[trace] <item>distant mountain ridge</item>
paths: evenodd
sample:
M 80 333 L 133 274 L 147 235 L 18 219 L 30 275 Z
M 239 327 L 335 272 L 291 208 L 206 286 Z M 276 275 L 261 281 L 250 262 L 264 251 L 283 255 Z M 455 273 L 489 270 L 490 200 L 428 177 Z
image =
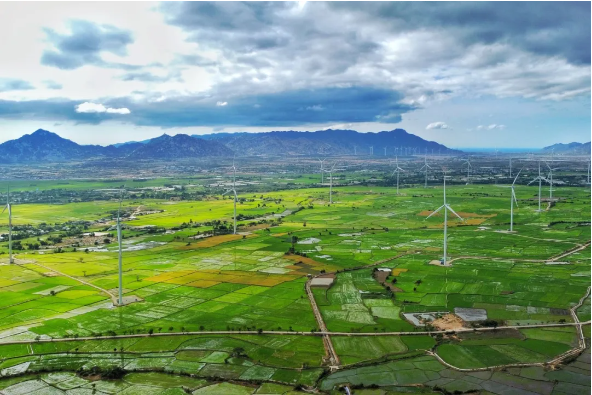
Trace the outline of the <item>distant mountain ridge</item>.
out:
M 385 146 L 388 156 L 428 152 L 454 154 L 462 151 L 453 150 L 435 142 L 425 140 L 401 129 L 376 133 L 361 133 L 351 130 L 325 130 L 313 132 L 277 131 L 258 133 L 224 133 L 189 136 L 183 133 L 172 136 L 164 134 L 160 137 L 138 142 L 129 142 L 106 146 L 92 145 L 81 145 L 46 130 L 40 129 L 33 133 L 0 144 L 0 163 L 66 162 L 97 158 L 112 158 L 136 160 L 149 159 L 159 159 L 170 160 L 186 158 L 229 157 L 236 153 L 242 156 L 265 155 L 277 156 L 294 155 L 353 155 L 356 151 L 358 155 L 370 155 L 370 146 L 374 146 L 374 156 L 384 156 Z
M 589 155 L 591 152 L 591 142 L 583 143 L 573 142 L 566 144 L 560 143 L 549 146 L 543 148 L 542 151 L 547 152 L 551 152 L 565 154 L 580 154 L 584 155 L 585 154 Z
M 244 155 L 350 155 L 356 153 L 360 155 L 369 155 L 371 145 L 375 156 L 384 156 L 384 148 L 387 148 L 387 155 L 392 156 L 396 154 L 411 153 L 420 154 L 426 151 L 445 154 L 460 153 L 461 151 L 451 149 L 439 143 L 425 140 L 402 129 L 372 133 L 362 133 L 352 130 L 335 130 L 330 129 L 312 132 L 277 131 L 258 133 L 220 133 L 205 135 L 193 135 L 193 136 L 222 143 L 231 149 Z
M 135 160 L 146 159 L 169 159 L 194 158 L 216 156 L 232 156 L 233 152 L 223 145 L 217 142 L 196 138 L 181 134 L 173 136 L 169 136 L 165 134 L 146 143 L 138 142 L 132 142 L 117 146 L 81 145 L 46 130 L 39 129 L 33 133 L 25 135 L 17 139 L 0 144 L 0 163 L 58 162 L 74 161 L 95 158 L 118 158 Z

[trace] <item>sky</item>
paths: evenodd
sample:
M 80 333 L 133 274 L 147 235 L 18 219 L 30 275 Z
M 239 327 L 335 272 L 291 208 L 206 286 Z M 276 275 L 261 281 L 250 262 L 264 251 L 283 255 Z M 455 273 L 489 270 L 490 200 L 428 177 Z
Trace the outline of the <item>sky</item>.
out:
M 82 144 L 108 144 L 147 139 L 161 135 L 290 130 L 352 129 L 362 132 L 376 132 L 398 128 L 451 147 L 517 147 L 534 148 L 559 143 L 591 141 L 591 2 L 320 2 L 36 2 L 0 2 L 0 52 L 0 143 L 43 128 Z

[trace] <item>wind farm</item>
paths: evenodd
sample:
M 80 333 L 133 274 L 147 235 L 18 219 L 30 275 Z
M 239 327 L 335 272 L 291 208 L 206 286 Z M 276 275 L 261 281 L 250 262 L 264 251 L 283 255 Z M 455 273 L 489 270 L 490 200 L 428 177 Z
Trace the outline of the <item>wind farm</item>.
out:
M 3 63 L 0 92 L 0 395 L 575 395 L 591 393 L 592 283 L 590 96 L 591 2 L 156 2 L 76 2 L 0 3 Z
M 108 181 L 71 181 L 67 196 L 55 180 L 33 185 L 47 191 L 44 202 L 26 203 L 31 184 L 13 179 L 7 192 L 0 256 L 1 294 L 16 315 L 0 325 L 3 374 L 25 370 L 24 381 L 37 369 L 51 369 L 48 364 L 77 367 L 81 372 L 98 363 L 140 376 L 166 365 L 166 375 L 189 374 L 211 386 L 211 380 L 232 380 L 233 390 L 250 383 L 256 369 L 271 373 L 270 382 L 329 391 L 344 377 L 351 381 L 361 362 L 376 369 L 386 364 L 384 358 L 408 358 L 415 367 L 432 360 L 439 369 L 467 370 L 519 365 L 536 369 L 567 361 L 568 355 L 587 355 L 579 340 L 589 329 L 586 306 L 589 299 L 589 196 L 586 167 L 564 156 L 561 168 L 554 168 L 554 199 L 541 198 L 543 163 L 550 158 L 511 155 L 520 170 L 510 178 L 504 156 L 472 155 L 471 183 L 467 183 L 467 164 L 455 156 L 423 155 L 388 158 L 316 157 L 272 161 L 275 172 L 258 173 L 262 159 L 238 157 L 204 175 L 181 175 L 163 179 L 128 180 L 116 188 Z M 246 350 L 240 360 L 225 362 L 216 355 L 231 356 L 233 346 Z M 63 312 L 42 308 L 30 315 L 32 303 L 64 306 Z M 499 347 L 518 338 L 523 342 L 499 358 Z M 157 360 L 147 355 L 163 346 L 169 351 Z M 63 351 L 50 357 L 43 352 L 52 343 Z M 290 359 L 265 356 L 259 352 L 286 352 Z M 95 196 L 84 202 L 67 202 L 72 196 Z M 199 354 L 180 343 L 176 339 L 199 345 Z M 117 350 L 108 360 L 102 356 L 107 347 Z M 270 346 L 248 345 L 257 338 Z M 64 223 L 49 230 L 43 222 Z M 16 242 L 14 264 L 8 255 Z M 427 379 L 413 384 L 430 387 Z M 162 193 L 158 199 L 145 194 Z M 460 340 L 449 337 L 452 330 Z

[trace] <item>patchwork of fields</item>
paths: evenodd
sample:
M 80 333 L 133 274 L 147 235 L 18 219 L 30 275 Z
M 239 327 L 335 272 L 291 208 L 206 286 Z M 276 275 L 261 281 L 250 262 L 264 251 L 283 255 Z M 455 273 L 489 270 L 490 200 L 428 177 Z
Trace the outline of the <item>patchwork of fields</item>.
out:
M 57 393 L 90 386 L 85 379 L 64 373 L 38 374 L 61 368 L 70 371 L 119 366 L 130 372 L 153 370 L 194 375 L 186 384 L 197 394 L 214 393 L 212 379 L 270 382 L 286 393 L 299 384 L 328 390 L 345 380 L 353 385 L 376 384 L 389 391 L 416 383 L 430 387 L 446 385 L 447 391 L 477 389 L 499 393 L 503 380 L 525 380 L 541 376 L 544 383 L 554 383 L 553 375 L 529 367 L 517 371 L 459 376 L 426 352 L 433 352 L 457 368 L 480 368 L 505 364 L 546 362 L 578 345 L 576 326 L 528 329 L 528 325 L 574 323 L 570 310 L 590 288 L 590 192 L 579 188 L 557 188 L 558 200 L 549 211 L 536 212 L 535 188 L 522 187 L 517 191 L 520 205 L 514 216 L 516 233 L 509 233 L 509 196 L 506 189 L 485 185 L 451 186 L 447 191 L 448 201 L 467 221 L 449 221 L 448 245 L 452 266 L 433 265 L 442 255 L 442 216 L 425 217 L 441 204 L 441 188 L 411 188 L 396 196 L 392 187 L 337 187 L 330 206 L 325 187 L 240 195 L 239 213 L 249 217 L 238 222 L 240 234 L 195 238 L 212 227 L 209 221 L 232 222 L 232 200 L 211 196 L 202 201 L 126 200 L 124 209 L 150 212 L 124 222 L 123 293 L 132 304 L 115 308 L 111 300 L 118 290 L 117 255 L 114 239 L 90 249 L 69 247 L 16 251 L 17 265 L 7 265 L 7 242 L 0 242 L 0 376 L 13 376 L 26 373 L 35 377 L 15 384 Z M 110 232 L 117 203 L 109 200 L 58 205 L 20 204 L 14 206 L 14 223 L 38 226 L 44 222 L 88 221 L 85 232 Z M 425 332 L 427 323 L 417 326 L 403 317 L 404 313 L 454 312 L 455 308 L 483 309 L 494 324 L 516 329 L 453 335 L 385 335 L 389 332 Z M 330 336 L 343 370 L 328 375 L 322 338 L 313 334 L 320 329 L 304 285 L 309 277 L 325 273 L 337 273 L 330 288 L 313 288 L 314 298 L 328 332 L 349 332 L 357 336 Z M 140 373 L 129 373 L 117 384 L 119 393 L 141 393 Z M 21 239 L 22 245 L 65 233 L 61 230 Z M 590 321 L 590 297 L 576 313 L 580 321 Z M 236 387 L 236 393 L 262 393 L 258 387 Z M 376 280 L 375 267 L 391 270 L 383 280 Z M 6 218 L 0 216 L 0 234 L 6 231 Z M 246 335 L 240 331 L 263 331 L 260 335 Z M 228 335 L 206 334 L 212 331 L 229 331 Z M 43 341 L 67 337 L 66 343 Z M 176 336 L 149 336 L 154 333 L 172 333 Z M 155 227 L 163 231 L 148 231 L 142 226 Z M 121 335 L 138 337 L 101 339 Z M 272 335 L 270 331 L 295 333 Z M 545 391 L 554 385 L 541 384 Z M 80 342 L 79 337 L 96 337 Z M 77 182 L 71 188 L 84 188 Z

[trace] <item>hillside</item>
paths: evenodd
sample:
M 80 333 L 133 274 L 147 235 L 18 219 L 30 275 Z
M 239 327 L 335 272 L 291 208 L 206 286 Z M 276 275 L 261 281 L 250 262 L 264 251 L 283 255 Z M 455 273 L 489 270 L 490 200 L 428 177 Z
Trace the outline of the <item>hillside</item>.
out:
M 233 150 L 246 155 L 352 155 L 355 151 L 359 155 L 370 155 L 370 146 L 374 146 L 374 156 L 382 156 L 386 146 L 388 155 L 392 155 L 396 152 L 402 152 L 402 149 L 415 149 L 416 154 L 427 152 L 456 153 L 460 151 L 450 149 L 445 146 L 435 142 L 425 140 L 402 129 L 375 133 L 362 133 L 352 130 L 325 130 L 313 132 L 297 132 L 293 131 L 281 132 L 276 131 L 261 133 L 224 133 L 194 136 L 219 142 Z
M 169 136 L 165 134 L 161 136 L 153 139 L 146 143 L 134 143 L 138 146 L 126 157 L 132 159 L 169 159 L 184 158 L 217 157 L 224 156 L 229 157 L 233 155 L 233 151 L 217 141 L 210 141 L 193 137 L 183 134 L 178 134 L 174 136 Z M 125 144 L 122 148 L 127 146 Z
M 374 156 L 383 156 L 385 146 L 388 156 L 408 154 L 421 154 L 425 152 L 434 152 L 452 154 L 461 152 L 431 141 L 427 141 L 401 129 L 376 133 L 361 133 L 351 130 L 325 130 L 313 132 L 277 131 L 258 133 L 224 133 L 190 136 L 183 134 L 172 136 L 164 134 L 159 137 L 139 142 L 128 142 L 106 146 L 92 145 L 81 145 L 46 130 L 40 129 L 33 133 L 0 144 L 0 163 L 44 163 L 74 161 L 101 158 L 115 158 L 135 160 L 150 159 L 171 160 L 181 158 L 230 157 L 236 154 L 243 156 L 267 155 L 271 156 L 302 155 L 370 155 L 370 147 L 374 146 Z
M 560 154 L 569 154 L 586 155 L 590 155 L 591 149 L 591 142 L 583 143 L 574 142 L 566 144 L 560 143 L 549 146 L 543 148 L 542 151 L 551 153 L 552 152 Z

